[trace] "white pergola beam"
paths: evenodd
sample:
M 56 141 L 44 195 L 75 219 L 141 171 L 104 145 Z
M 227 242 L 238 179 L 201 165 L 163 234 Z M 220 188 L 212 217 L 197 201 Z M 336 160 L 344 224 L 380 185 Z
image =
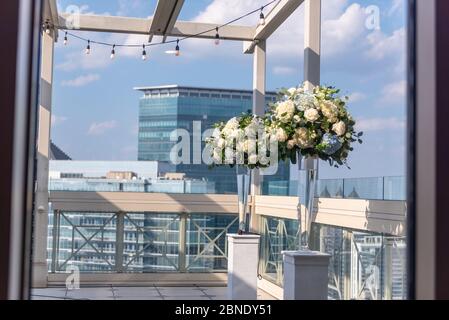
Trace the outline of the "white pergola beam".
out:
M 163 35 L 163 41 L 165 42 L 168 33 L 173 29 L 181 11 L 184 4 L 184 0 L 159 0 L 156 8 L 155 13 L 152 19 L 149 31 L 150 35 L 150 41 L 153 35 Z
M 59 23 L 59 16 L 57 8 L 56 0 L 46 0 L 43 5 L 43 22 L 49 21 L 48 22 L 53 26 L 57 26 Z M 57 39 L 57 33 L 55 33 L 55 42 Z
M 149 19 L 122 17 L 91 15 L 80 15 L 79 20 L 79 27 L 75 30 L 84 31 L 137 34 L 148 35 L 150 27 L 153 19 Z M 197 38 L 214 39 L 216 34 L 215 29 L 216 25 L 212 24 L 204 23 L 177 21 L 171 31 L 167 32 L 164 36 L 171 37 L 176 37 L 180 38 L 195 35 L 206 30 L 214 30 L 204 34 L 195 37 Z M 242 41 L 251 41 L 254 37 L 255 31 L 254 27 L 230 25 L 220 28 L 220 39 Z M 57 27 L 64 29 L 71 29 L 71 24 L 69 15 L 64 13 L 59 16 L 59 23 Z
M 305 16 L 304 39 L 304 80 L 306 89 L 310 90 L 314 87 L 320 85 L 321 45 L 321 0 L 305 0 Z
M 254 37 L 250 43 L 244 43 L 244 53 L 248 54 L 252 54 L 256 45 L 257 45 L 257 41 L 266 40 L 287 20 L 290 16 L 305 0 L 281 0 L 275 5 L 269 13 L 265 15 L 265 24 L 257 26 L 256 31 Z

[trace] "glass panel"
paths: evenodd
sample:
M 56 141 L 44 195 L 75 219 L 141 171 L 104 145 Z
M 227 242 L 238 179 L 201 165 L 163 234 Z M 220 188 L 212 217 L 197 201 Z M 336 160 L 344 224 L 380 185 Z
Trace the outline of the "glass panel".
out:
M 49 249 L 49 258 L 54 256 L 55 260 L 49 262 L 49 266 L 52 270 L 64 272 L 71 267 L 77 267 L 82 272 L 110 272 L 115 270 L 116 218 L 115 213 L 88 213 L 67 212 L 52 216 L 50 220 L 57 232 L 55 239 L 50 238 L 52 245 Z M 56 251 L 51 251 L 53 247 Z
M 127 272 L 157 272 L 178 271 L 179 269 L 179 215 L 173 214 L 149 214 L 126 214 L 124 220 L 123 247 L 123 256 L 124 270 Z
M 342 228 L 320 225 L 314 225 L 312 236 L 315 240 L 314 249 L 329 253 L 331 257 L 329 272 L 329 289 L 328 298 L 334 300 L 341 299 L 374 300 L 397 299 L 406 299 L 406 247 L 404 238 L 368 232 L 360 232 Z
M 186 258 L 187 262 L 186 269 L 190 272 L 200 272 L 227 271 L 227 244 L 226 235 L 229 233 L 237 233 L 238 227 L 238 217 L 231 215 L 206 215 L 198 214 L 196 215 L 190 215 L 187 220 L 186 251 Z
M 259 266 L 260 275 L 266 279 L 280 285 L 283 283 L 283 264 L 282 251 L 289 250 L 297 250 L 299 247 L 298 229 L 299 225 L 298 221 L 289 219 L 283 219 L 263 216 L 261 220 L 261 248 Z
M 398 176 L 396 177 L 381 177 L 367 178 L 345 179 L 322 179 L 317 181 L 316 197 L 325 198 L 365 199 L 372 200 L 406 200 L 406 190 L 405 177 Z M 304 197 L 304 185 L 303 172 L 299 173 L 300 180 L 264 180 L 262 190 L 263 195 L 276 196 L 298 196 L 298 183 L 299 185 L 299 195 Z

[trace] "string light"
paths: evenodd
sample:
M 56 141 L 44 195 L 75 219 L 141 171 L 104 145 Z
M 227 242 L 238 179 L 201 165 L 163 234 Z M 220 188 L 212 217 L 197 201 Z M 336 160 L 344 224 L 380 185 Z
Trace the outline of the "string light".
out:
M 219 45 L 220 44 L 220 40 L 219 29 L 217 26 L 216 30 L 215 43 L 215 45 Z
M 89 55 L 91 53 L 90 40 L 88 40 L 88 43 L 85 51 L 86 55 Z
M 47 20 L 45 24 L 45 31 L 47 35 L 48 33 L 48 36 L 51 32 L 49 21 Z
M 143 44 L 142 59 L 143 61 L 147 60 L 147 56 L 145 44 Z
M 151 36 L 147 44 L 120 44 L 118 45 L 110 43 L 98 41 L 91 41 L 91 40 L 77 35 L 65 30 L 64 45 L 68 45 L 68 36 L 70 36 L 83 41 L 87 41 L 87 46 L 84 52 L 88 55 L 91 54 L 91 43 L 103 46 L 112 47 L 111 58 L 112 60 L 115 56 L 115 47 L 126 47 L 130 48 L 143 47 L 142 56 L 142 60 L 146 60 L 147 56 L 146 47 L 160 46 L 170 44 L 176 43 L 175 51 L 172 50 L 164 51 L 168 54 L 173 54 L 176 56 L 181 56 L 180 47 L 180 42 L 193 38 L 197 38 L 201 36 L 210 35 L 210 33 L 214 31 L 216 32 L 214 42 L 217 46 L 222 41 L 218 30 L 252 15 L 260 11 L 260 18 L 259 25 L 266 25 L 265 16 L 263 12 L 264 9 L 269 6 L 281 0 L 272 0 L 260 8 L 256 9 L 245 14 L 228 22 L 210 29 L 202 31 L 198 33 L 186 36 L 176 40 L 156 42 L 151 42 Z M 51 27 L 48 20 L 44 27 L 46 33 L 51 33 Z
M 265 16 L 263 12 L 264 8 L 264 6 L 262 6 L 261 9 L 259 24 L 260 25 L 264 26 L 266 22 L 265 20 Z
M 180 56 L 180 50 L 179 41 L 181 40 L 177 39 L 177 44 L 175 50 L 175 56 Z
M 116 45 L 114 44 L 112 48 L 111 54 L 110 58 L 113 59 L 115 58 L 115 53 L 116 55 L 115 49 Z

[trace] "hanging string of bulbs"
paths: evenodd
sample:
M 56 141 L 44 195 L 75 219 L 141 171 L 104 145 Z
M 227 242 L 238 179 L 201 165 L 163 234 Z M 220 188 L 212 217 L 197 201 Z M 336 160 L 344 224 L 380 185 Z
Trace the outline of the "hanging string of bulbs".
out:
M 163 42 L 158 42 L 154 43 L 150 42 L 143 44 L 117 44 L 91 40 L 80 36 L 70 32 L 65 29 L 65 33 L 63 42 L 65 46 L 69 43 L 68 37 L 70 37 L 87 42 L 85 53 L 86 55 L 90 55 L 92 51 L 92 44 L 111 47 L 111 53 L 110 58 L 113 59 L 116 57 L 116 49 L 122 47 L 135 48 L 142 47 L 142 59 L 143 61 L 147 60 L 147 47 L 152 47 L 170 44 L 176 44 L 174 51 L 169 50 L 165 52 L 179 57 L 181 53 L 180 42 L 193 38 L 215 31 L 216 33 L 214 41 L 215 45 L 219 45 L 222 38 L 219 33 L 220 29 L 239 21 L 260 11 L 259 21 L 259 25 L 265 25 L 266 21 L 265 20 L 264 9 L 267 7 L 281 0 L 273 0 L 257 9 L 253 10 L 241 16 L 223 24 L 211 29 L 205 30 L 196 34 L 190 35 L 174 40 Z M 51 34 L 51 26 L 49 20 L 47 20 L 44 25 L 44 29 L 47 34 Z

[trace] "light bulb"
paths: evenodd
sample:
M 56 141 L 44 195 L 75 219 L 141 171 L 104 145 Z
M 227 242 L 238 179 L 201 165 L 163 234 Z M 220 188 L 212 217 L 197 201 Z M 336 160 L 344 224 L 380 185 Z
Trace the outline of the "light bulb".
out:
M 115 46 L 114 44 L 112 49 L 110 58 L 113 59 L 115 58 Z
M 143 61 L 147 60 L 147 54 L 145 49 L 145 45 L 143 45 L 142 58 Z
M 91 53 L 90 40 L 88 40 L 88 44 L 86 48 L 85 53 L 88 55 Z
M 51 32 L 49 21 L 47 20 L 45 24 L 45 33 L 49 35 Z
M 177 40 L 177 45 L 175 49 L 175 56 L 180 56 L 180 53 L 179 40 Z
M 218 30 L 218 26 L 216 29 L 215 43 L 214 41 L 215 45 L 219 45 L 220 43 L 220 36 Z
M 264 12 L 261 12 L 260 17 L 259 24 L 263 26 L 265 25 L 266 21 L 265 22 L 265 17 L 263 13 Z

